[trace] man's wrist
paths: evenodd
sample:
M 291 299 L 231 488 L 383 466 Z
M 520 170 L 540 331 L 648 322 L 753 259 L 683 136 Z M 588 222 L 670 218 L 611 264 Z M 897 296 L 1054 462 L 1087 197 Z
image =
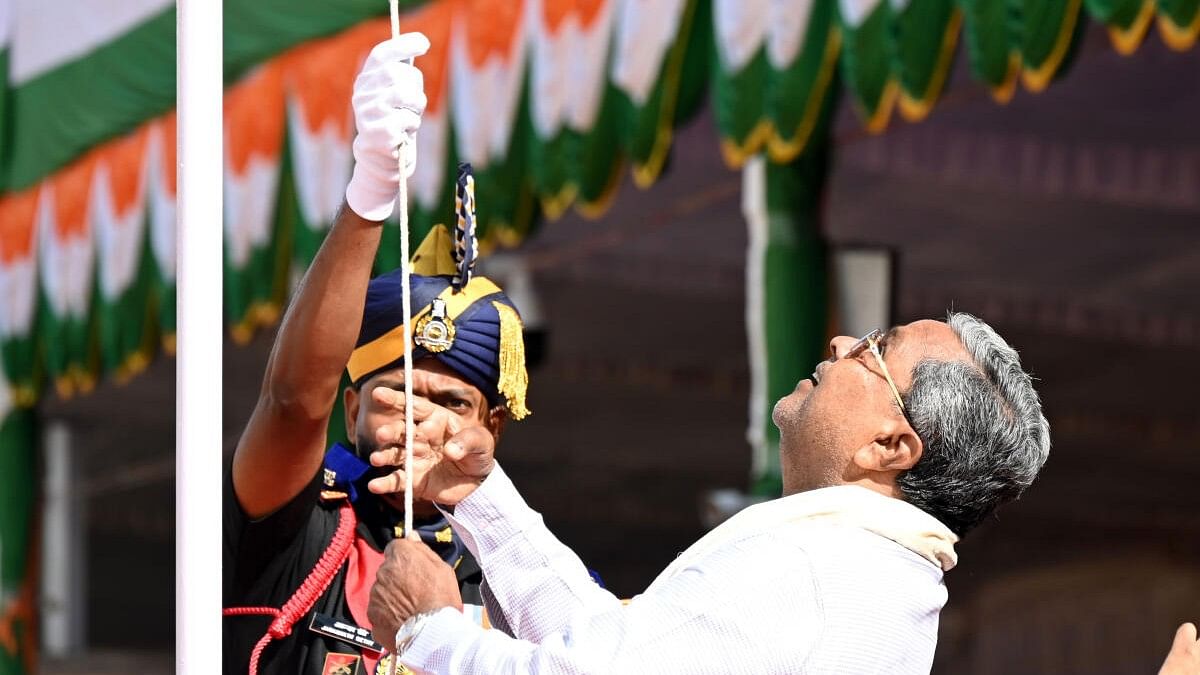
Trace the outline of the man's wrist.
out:
M 440 610 L 432 610 L 430 611 L 420 612 L 410 617 L 402 623 L 396 634 L 395 639 L 396 655 L 402 655 L 419 635 L 421 629 L 427 620 L 436 614 Z

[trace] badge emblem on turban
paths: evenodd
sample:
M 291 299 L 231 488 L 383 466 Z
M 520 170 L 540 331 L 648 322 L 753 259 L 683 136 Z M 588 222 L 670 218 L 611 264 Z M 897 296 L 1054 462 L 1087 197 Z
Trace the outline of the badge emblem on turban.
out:
M 445 300 L 438 298 L 433 301 L 430 312 L 419 319 L 414 329 L 414 343 L 432 353 L 439 353 L 447 351 L 452 347 L 455 333 L 455 327 L 453 321 L 447 316 Z

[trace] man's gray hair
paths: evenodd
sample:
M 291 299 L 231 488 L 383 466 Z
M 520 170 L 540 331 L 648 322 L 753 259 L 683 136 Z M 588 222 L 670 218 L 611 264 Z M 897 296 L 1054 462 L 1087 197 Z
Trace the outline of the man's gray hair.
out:
M 976 364 L 925 359 L 914 368 L 912 384 L 904 398 L 909 419 L 924 445 L 923 455 L 916 465 L 897 479 L 905 500 L 935 516 L 961 537 L 1001 505 L 1018 497 L 1033 481 L 1048 457 L 1050 445 L 1049 427 L 1030 376 L 1023 371 L 1017 354 L 989 325 L 970 314 L 950 312 L 946 320 Z

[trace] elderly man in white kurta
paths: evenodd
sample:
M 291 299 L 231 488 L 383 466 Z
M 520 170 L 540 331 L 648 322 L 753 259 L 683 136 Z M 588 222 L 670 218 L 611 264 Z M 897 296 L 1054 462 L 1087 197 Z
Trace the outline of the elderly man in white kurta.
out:
M 395 648 L 401 662 L 419 673 L 928 673 L 935 649 L 939 612 L 948 599 L 942 575 L 957 563 L 954 542 L 1003 503 L 1016 498 L 1033 480 L 1049 453 L 1049 430 L 1037 396 L 1014 351 L 986 323 L 966 314 L 951 314 L 945 322 L 921 321 L 855 339 L 840 337 L 831 342 L 832 356 L 776 405 L 773 418 L 780 430 L 785 497 L 746 509 L 699 540 L 627 605 L 594 584 L 578 558 L 549 532 L 492 458 L 490 438 L 480 435 L 469 444 L 447 443 L 440 455 L 420 458 L 413 468 L 417 495 L 444 505 L 452 524 L 483 567 L 494 621 L 506 630 L 484 630 L 461 614 L 452 570 L 422 547 L 399 541 L 390 546 L 371 598 L 370 616 L 378 641 Z

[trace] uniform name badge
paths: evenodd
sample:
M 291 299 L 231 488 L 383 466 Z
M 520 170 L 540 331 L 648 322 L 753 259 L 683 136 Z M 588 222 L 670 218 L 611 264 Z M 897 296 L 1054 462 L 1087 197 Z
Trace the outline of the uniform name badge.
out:
M 347 644 L 366 653 L 372 658 L 378 658 L 385 650 L 384 646 L 373 639 L 370 630 L 345 621 L 339 620 L 325 614 L 315 613 L 310 623 L 309 629 L 320 635 L 334 639 Z

